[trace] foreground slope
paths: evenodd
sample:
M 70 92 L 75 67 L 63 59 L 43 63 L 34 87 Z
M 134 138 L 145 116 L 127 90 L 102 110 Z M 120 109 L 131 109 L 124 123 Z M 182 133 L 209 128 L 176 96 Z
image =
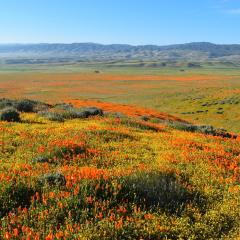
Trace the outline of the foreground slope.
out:
M 0 239 L 7 239 L 193 239 L 233 239 L 239 237 L 240 207 L 239 191 L 240 187 L 239 169 L 240 157 L 240 139 L 225 138 L 177 130 L 164 124 L 148 122 L 117 114 L 111 114 L 81 119 L 66 120 L 62 122 L 51 121 L 35 113 L 21 113 L 21 123 L 1 122 L 0 183 Z

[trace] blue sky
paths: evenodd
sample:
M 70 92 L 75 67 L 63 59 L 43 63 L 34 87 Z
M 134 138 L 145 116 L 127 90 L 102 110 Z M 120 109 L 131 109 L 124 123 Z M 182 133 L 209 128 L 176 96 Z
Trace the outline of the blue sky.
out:
M 207 41 L 217 43 L 240 43 L 240 0 L 0 0 L 0 43 L 19 43 L 62 42 L 66 43 L 79 42 L 118 43 L 127 43 L 136 45 L 143 44 L 156 44 L 161 45 L 179 43 L 202 41 Z

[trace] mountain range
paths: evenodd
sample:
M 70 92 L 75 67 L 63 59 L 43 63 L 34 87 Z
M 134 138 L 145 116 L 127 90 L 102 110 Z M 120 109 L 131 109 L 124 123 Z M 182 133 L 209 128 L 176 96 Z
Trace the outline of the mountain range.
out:
M 216 44 L 205 42 L 196 42 L 194 43 L 178 44 L 165 46 L 149 45 L 144 45 L 136 46 L 124 44 L 112 44 L 108 45 L 93 43 L 74 43 L 70 44 L 54 43 L 26 44 L 0 44 L 0 58 L 72 58 L 82 60 L 192 60 L 196 61 L 213 60 L 240 60 L 240 44 Z

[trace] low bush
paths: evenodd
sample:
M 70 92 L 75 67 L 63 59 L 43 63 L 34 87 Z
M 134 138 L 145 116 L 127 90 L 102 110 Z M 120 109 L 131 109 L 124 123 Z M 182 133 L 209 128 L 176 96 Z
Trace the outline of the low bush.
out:
M 142 121 L 149 121 L 151 119 L 147 116 L 141 116 L 139 119 Z
M 41 117 L 42 116 L 47 119 L 51 121 L 62 122 L 64 122 L 64 117 L 59 113 L 47 111 L 42 111 L 38 113 Z
M 7 108 L 5 108 L 0 111 L 0 119 L 1 121 L 16 122 L 20 122 L 20 115 L 17 110 L 11 107 Z
M 199 192 L 190 191 L 177 179 L 175 175 L 171 173 L 152 172 L 145 174 L 140 174 L 127 177 L 124 182 L 123 187 L 126 193 L 128 192 L 134 195 L 128 195 L 129 200 L 133 197 L 132 201 L 136 203 L 140 204 L 142 209 L 154 209 L 159 208 L 162 210 L 172 214 L 177 214 L 182 212 L 186 206 L 190 203 L 198 207 L 204 208 L 205 204 L 205 199 Z
M 224 129 L 222 128 L 214 128 L 213 126 L 209 125 L 195 125 L 187 123 L 175 122 L 171 122 L 166 124 L 175 129 L 183 131 L 196 132 L 205 134 L 214 136 L 218 136 L 226 138 L 237 138 L 237 136 L 229 133 Z
M 56 104 L 54 108 L 50 111 L 43 111 L 38 113 L 50 120 L 55 121 L 63 122 L 66 119 L 75 119 L 79 118 L 80 119 L 87 118 L 91 116 L 97 116 L 97 115 L 101 116 L 103 115 L 103 111 L 100 109 L 95 107 L 75 108 L 71 106 L 73 105 L 66 104 L 62 103 L 64 104 Z
M 6 99 L 7 98 L 4 98 L 0 99 L 0 109 L 8 108 L 9 107 L 13 107 L 13 105 L 12 100 Z
M 65 110 L 70 110 L 74 107 L 73 106 L 72 104 L 64 103 L 58 103 L 54 105 L 55 110 L 56 109 Z
M 48 173 L 50 174 L 46 174 L 39 178 L 39 183 L 42 185 L 46 185 L 46 184 L 50 186 L 65 186 L 66 182 L 65 176 L 60 173 Z
M 35 163 L 47 163 L 51 162 L 51 161 L 48 156 L 42 155 L 43 156 L 39 156 L 35 158 L 33 158 L 32 162 Z
M 18 111 L 23 112 L 34 112 L 34 102 L 30 100 L 20 100 L 16 102 L 15 106 Z
M 137 139 L 133 136 L 129 134 L 115 131 L 107 130 L 96 130 L 94 131 L 86 131 L 86 134 L 90 137 L 99 137 L 100 140 L 104 142 L 119 141 L 129 140 L 132 141 Z
M 73 108 L 71 108 L 63 112 L 61 112 L 61 116 L 62 114 L 63 118 L 68 119 L 74 119 L 78 118 L 82 119 L 83 118 L 87 118 L 89 116 L 87 112 L 85 111 L 83 111 L 79 109 Z
M 18 111 L 23 112 L 36 112 L 46 110 L 51 107 L 51 105 L 38 101 L 27 99 L 12 100 L 3 98 L 4 99 L 0 99 L 0 109 L 2 109 L 8 107 L 12 107 L 17 109 Z
M 44 154 L 41 155 L 33 158 L 31 162 L 34 163 L 48 163 L 61 164 L 64 159 L 65 161 L 70 159 L 75 155 L 86 153 L 86 150 L 84 146 L 81 146 L 76 144 L 76 145 L 67 146 L 57 147 L 56 148 L 52 150 L 52 152 Z
M 97 115 L 102 116 L 103 114 L 103 113 L 102 109 L 95 107 L 86 107 L 81 109 L 86 113 L 88 117 L 91 116 L 95 116 Z
M 21 206 L 22 208 L 27 207 L 29 206 L 31 202 L 31 198 L 34 194 L 34 190 L 30 187 L 29 187 L 22 183 L 11 182 L 9 185 L 5 185 L 4 187 L 1 187 L 0 196 L 0 217 L 4 216 L 5 215 L 10 211 L 16 208 Z
M 145 122 L 146 121 L 139 121 L 132 119 L 127 118 L 123 118 L 122 120 L 121 118 L 121 124 L 125 125 L 126 126 L 131 127 L 142 130 L 149 130 L 157 132 L 159 131 L 159 128 L 153 124 Z
M 95 107 L 87 107 L 83 108 L 70 108 L 66 111 L 62 112 L 63 117 L 67 119 L 82 118 L 87 118 L 93 116 L 102 116 L 103 114 L 103 113 L 102 109 Z

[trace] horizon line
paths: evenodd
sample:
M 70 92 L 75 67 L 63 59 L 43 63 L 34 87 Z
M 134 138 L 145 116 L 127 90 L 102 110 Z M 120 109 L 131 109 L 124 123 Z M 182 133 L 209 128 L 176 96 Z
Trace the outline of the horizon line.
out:
M 177 43 L 161 44 L 141 44 L 115 43 L 107 43 L 89 42 L 21 42 L 9 42 L 1 43 L 0 41 L 0 45 L 49 45 L 60 44 L 64 45 L 83 44 L 93 44 L 105 46 L 114 45 L 121 45 L 137 47 L 142 46 L 156 46 L 160 47 L 176 45 L 195 44 L 200 43 L 204 44 L 221 45 L 240 45 L 240 43 L 219 43 L 204 41 L 194 41 L 192 42 Z

